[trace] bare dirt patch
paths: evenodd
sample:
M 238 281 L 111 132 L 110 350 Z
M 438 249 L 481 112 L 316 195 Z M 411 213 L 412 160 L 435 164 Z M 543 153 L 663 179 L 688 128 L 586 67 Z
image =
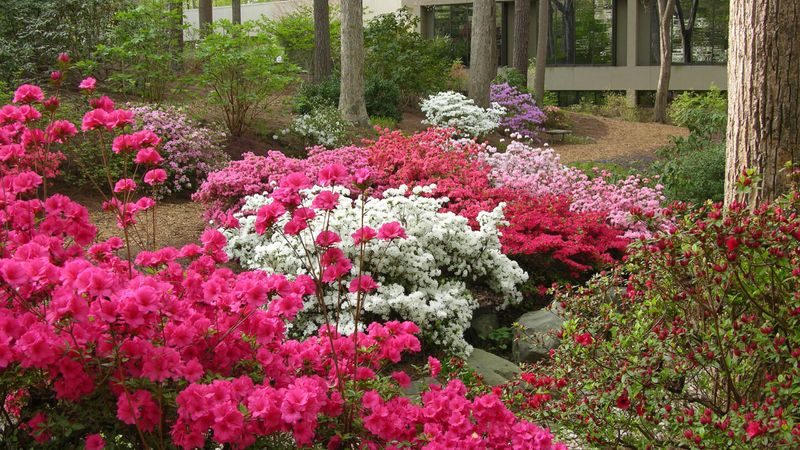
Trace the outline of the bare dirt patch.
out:
M 651 162 L 658 158 L 655 151 L 669 144 L 674 136 L 687 136 L 690 132 L 685 128 L 654 123 L 633 122 L 579 113 L 570 113 L 570 118 L 574 124 L 572 131 L 577 136 L 591 138 L 594 142 L 583 144 L 574 144 L 557 142 L 552 142 L 551 146 L 561 155 L 561 159 L 564 163 L 581 162 L 605 162 L 631 166 L 635 166 Z

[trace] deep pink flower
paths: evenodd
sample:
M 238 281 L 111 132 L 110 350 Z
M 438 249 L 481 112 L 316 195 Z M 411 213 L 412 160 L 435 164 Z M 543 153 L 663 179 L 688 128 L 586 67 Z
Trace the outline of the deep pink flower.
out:
M 367 293 L 371 292 L 377 289 L 379 286 L 370 275 L 362 275 L 362 276 L 354 278 L 350 283 L 348 288 L 349 292 L 354 293 L 358 292 Z
M 590 346 L 594 341 L 594 340 L 590 332 L 584 332 L 586 333 L 577 334 L 573 335 L 573 340 L 580 345 L 586 347 Z
M 127 192 L 131 192 L 135 190 L 137 186 L 134 180 L 126 178 L 127 179 L 121 179 L 116 182 L 114 188 L 114 192 L 118 193 Z
M 284 233 L 291 236 L 299 234 L 303 230 L 308 229 L 308 223 L 304 220 L 296 218 L 293 218 L 287 222 L 284 226 Z
M 62 72 L 60 71 L 52 71 L 50 74 L 51 81 L 58 83 L 62 80 L 63 76 Z
M 354 244 L 358 245 L 363 242 L 367 242 L 375 238 L 379 234 L 374 229 L 368 226 L 359 229 L 350 235 L 354 240 Z
M 19 86 L 15 92 L 13 99 L 13 103 L 21 103 L 25 104 L 41 102 L 44 98 L 44 95 L 41 89 L 37 86 L 29 84 L 24 84 Z
M 87 450 L 104 450 L 106 443 L 102 436 L 98 434 L 93 434 L 86 437 L 85 448 Z
M 355 184 L 360 185 L 364 185 L 371 180 L 371 172 L 369 168 L 361 168 L 356 170 L 353 178 Z
M 411 383 L 411 378 L 406 372 L 402 371 L 396 371 L 391 374 L 391 376 L 398 384 L 402 388 L 406 388 L 410 387 Z
M 262 234 L 275 223 L 277 219 L 281 217 L 286 211 L 286 210 L 281 203 L 274 201 L 273 202 L 260 208 L 256 214 L 255 229 L 258 234 Z
M 318 183 L 323 186 L 346 183 L 348 174 L 346 169 L 342 164 L 336 163 L 327 166 L 321 169 L 318 176 Z
M 153 186 L 159 184 L 163 184 L 167 178 L 167 174 L 165 170 L 161 169 L 152 169 L 144 174 L 143 181 L 147 184 Z
M 57 59 L 60 63 L 64 64 L 69 63 L 71 59 L 68 53 L 64 52 L 60 52 L 57 58 Z
M 429 356 L 427 360 L 431 372 L 431 376 L 435 378 L 438 376 L 441 371 L 441 365 L 440 361 L 436 358 Z
M 92 77 L 87 77 L 81 81 L 78 87 L 79 87 L 79 89 L 89 92 L 95 91 L 96 87 L 96 79 Z
M 163 159 L 159 153 L 155 149 L 151 148 L 143 148 L 145 149 L 139 150 L 134 160 L 135 163 L 140 164 L 152 165 L 156 165 L 163 161 Z
M 383 240 L 390 240 L 398 238 L 405 239 L 407 238 L 405 231 L 399 222 L 395 221 L 387 223 L 381 225 L 378 231 L 377 238 Z
M 66 139 L 77 134 L 77 129 L 73 123 L 67 120 L 54 120 L 47 128 L 45 133 L 47 141 L 50 142 L 64 143 Z
M 340 237 L 337 233 L 328 230 L 324 230 L 319 233 L 315 239 L 315 243 L 321 247 L 329 247 L 338 243 L 342 241 Z
M 94 109 L 102 109 L 108 112 L 114 111 L 115 104 L 109 97 L 105 96 L 100 96 L 102 97 L 90 99 L 89 102 L 90 106 Z
M 323 210 L 333 210 L 337 207 L 340 194 L 329 191 L 322 191 L 316 196 L 312 202 L 312 207 Z

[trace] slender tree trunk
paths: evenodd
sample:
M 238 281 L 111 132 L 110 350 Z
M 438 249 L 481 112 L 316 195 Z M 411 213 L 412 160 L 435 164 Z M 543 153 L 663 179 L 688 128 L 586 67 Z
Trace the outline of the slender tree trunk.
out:
M 689 64 L 693 62 L 692 49 L 692 38 L 697 15 L 697 11 L 699 6 L 699 0 L 693 0 L 688 19 L 685 15 L 682 8 L 680 0 L 676 0 L 676 12 L 680 23 L 684 64 Z
M 666 113 L 671 73 L 672 54 L 671 39 L 671 32 L 672 22 L 675 6 L 675 0 L 658 0 L 659 13 L 660 47 L 660 69 L 655 101 L 653 120 L 660 123 L 666 123 L 667 118 Z
M 183 0 L 171 0 L 168 6 L 170 11 L 174 16 L 174 22 L 172 30 L 172 39 L 174 44 L 176 56 L 182 55 L 184 47 L 183 22 L 184 18 L 183 9 Z
M 231 0 L 232 14 L 232 22 L 235 24 L 241 24 L 242 20 L 241 19 L 241 0 Z
M 512 60 L 514 68 L 527 79 L 528 71 L 529 49 L 529 28 L 530 0 L 515 0 L 514 33 L 513 52 L 513 56 Z
M 549 0 L 538 0 L 538 19 L 536 59 L 534 85 L 534 92 L 537 103 L 541 106 L 543 102 L 545 93 L 545 72 L 547 60 L 549 29 Z
M 199 0 L 199 26 L 200 36 L 203 37 L 207 35 L 212 31 L 213 13 L 213 9 L 212 0 Z
M 752 205 L 777 198 L 786 187 L 786 176 L 781 170 L 787 162 L 798 163 L 800 159 L 800 39 L 800 4 L 791 0 L 732 0 L 730 4 L 728 78 L 728 110 L 725 203 L 729 204 L 735 200 L 747 202 Z M 736 188 L 738 178 L 745 169 L 752 169 L 760 174 L 761 182 L 750 194 L 740 194 Z
M 495 0 L 474 0 L 473 5 L 469 78 L 469 97 L 473 99 L 478 106 L 489 107 L 490 85 L 496 65 L 496 60 L 493 60 L 495 41 L 494 25 L 495 21 Z
M 565 0 L 564 4 L 565 8 L 564 12 L 565 38 L 567 62 L 570 64 L 575 64 L 576 60 L 576 31 L 575 8 L 573 0 Z
M 330 77 L 332 70 L 331 45 L 330 34 L 330 20 L 328 0 L 314 0 L 313 8 L 314 12 L 314 37 L 313 72 L 313 81 L 315 84 L 323 81 Z
M 345 120 L 364 126 L 369 124 L 365 101 L 364 61 L 363 6 L 361 0 L 341 0 L 341 7 L 342 20 L 341 25 L 341 78 L 339 108 Z

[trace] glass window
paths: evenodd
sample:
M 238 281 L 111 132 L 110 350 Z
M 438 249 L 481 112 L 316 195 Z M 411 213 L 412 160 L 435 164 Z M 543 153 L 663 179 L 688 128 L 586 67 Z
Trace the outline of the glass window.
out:
M 691 64 L 722 64 L 727 62 L 729 0 L 676 0 L 676 13 L 673 19 L 672 39 L 673 49 L 673 62 Z
M 455 52 L 465 66 L 469 66 L 472 11 L 472 4 L 457 4 L 455 5 L 440 5 L 432 6 L 433 22 L 433 32 L 435 36 L 450 37 L 455 48 Z M 499 3 L 495 5 L 496 13 L 496 20 L 497 34 L 496 43 L 498 47 L 497 55 L 499 64 L 506 64 L 507 54 L 504 50 L 506 31 L 505 6 Z
M 609 65 L 613 63 L 613 42 L 614 0 L 550 0 L 550 31 L 548 55 L 548 64 L 580 64 Z

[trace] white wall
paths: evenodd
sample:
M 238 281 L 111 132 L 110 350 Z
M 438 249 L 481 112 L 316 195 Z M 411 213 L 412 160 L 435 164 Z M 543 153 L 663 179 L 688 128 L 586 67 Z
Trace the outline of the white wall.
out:
M 241 4 L 242 21 L 256 20 L 264 16 L 275 19 L 294 11 L 300 7 L 312 5 L 312 0 L 284 0 L 261 3 Z M 363 0 L 365 11 L 365 21 L 377 15 L 395 11 L 401 7 L 401 0 Z M 190 25 L 193 30 L 199 26 L 199 16 L 198 9 L 187 9 L 184 11 L 185 17 L 185 23 Z M 232 16 L 231 7 L 213 7 L 213 20 L 225 19 L 231 20 Z M 192 39 L 195 33 L 189 30 L 186 34 L 186 39 Z M 335 0 L 330 2 L 331 6 L 339 5 L 339 1 Z

